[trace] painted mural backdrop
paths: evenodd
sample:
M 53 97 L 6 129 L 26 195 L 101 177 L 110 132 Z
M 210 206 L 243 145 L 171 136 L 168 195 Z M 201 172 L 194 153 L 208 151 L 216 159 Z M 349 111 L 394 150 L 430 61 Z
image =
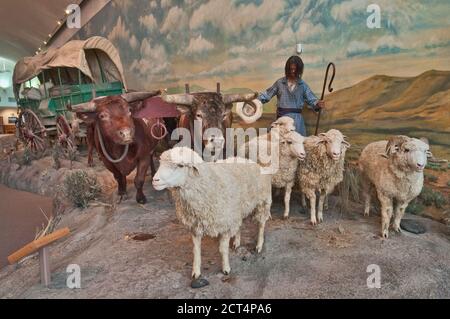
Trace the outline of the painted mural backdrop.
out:
M 78 33 L 77 37 L 84 38 L 95 35 L 107 36 L 119 49 L 129 86 L 135 89 L 166 87 L 181 91 L 186 82 L 199 89 L 215 89 L 215 82 L 221 82 L 224 90 L 264 90 L 283 74 L 285 60 L 295 52 L 296 43 L 303 43 L 304 78 L 316 93 L 320 95 L 325 67 L 332 60 L 337 65 L 337 75 L 334 83 L 335 93 L 327 97 L 330 109 L 325 117 L 323 130 L 332 125 L 345 130 L 360 144 L 397 133 L 428 137 L 439 154 L 450 158 L 450 41 L 449 0 L 409 1 L 393 0 L 317 0 L 236 0 L 232 1 L 218 0 L 114 0 Z M 366 8 L 373 3 L 377 4 L 381 11 L 380 28 L 368 28 L 367 19 L 371 14 Z M 274 101 L 266 107 L 266 112 L 273 112 Z

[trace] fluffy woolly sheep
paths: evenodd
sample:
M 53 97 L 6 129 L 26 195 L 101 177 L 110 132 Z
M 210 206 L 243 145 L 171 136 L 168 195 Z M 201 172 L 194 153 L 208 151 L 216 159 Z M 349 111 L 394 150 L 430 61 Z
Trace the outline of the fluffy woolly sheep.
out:
M 306 138 L 304 143 L 306 154 L 305 160 L 299 163 L 297 174 L 299 185 L 301 190 L 310 201 L 310 221 L 314 225 L 323 221 L 323 207 L 326 196 L 332 192 L 337 184 L 343 180 L 345 154 L 350 145 L 345 139 L 346 137 L 338 130 L 332 129 L 325 133 L 320 133 L 319 136 L 310 136 Z M 320 193 L 317 211 L 317 219 L 316 216 L 316 190 Z
M 285 192 L 284 197 L 284 202 L 285 208 L 283 217 L 288 218 L 290 210 L 290 200 L 292 189 L 295 183 L 296 174 L 299 161 L 305 160 L 304 137 L 295 131 L 285 131 L 276 139 L 269 140 L 264 135 L 251 140 L 244 145 L 245 150 L 241 149 L 240 152 L 244 153 L 248 156 L 250 147 L 260 150 L 257 154 L 258 163 L 263 166 L 268 165 L 268 163 L 273 166 L 272 173 L 272 186 L 276 188 L 284 188 Z M 260 149 L 267 147 L 267 152 Z M 279 143 L 276 145 L 270 145 L 275 143 Z
M 362 178 L 362 187 L 365 204 L 364 215 L 368 216 L 370 208 L 371 192 L 374 188 L 381 205 L 381 236 L 388 239 L 389 233 L 389 228 L 392 216 L 394 215 L 393 228 L 395 231 L 400 232 L 400 223 L 409 202 L 419 195 L 422 189 L 424 177 L 423 172 L 427 162 L 427 158 L 432 156 L 429 150 L 429 145 L 423 141 L 415 138 L 399 135 L 391 138 L 387 141 L 379 141 L 368 144 L 363 150 L 359 159 L 359 166 Z
M 230 268 L 228 252 L 230 238 L 236 235 L 234 243 L 235 249 L 240 245 L 240 239 L 239 232 L 243 219 L 252 214 L 254 218 L 259 224 L 259 230 L 256 251 L 261 252 L 264 241 L 264 230 L 266 221 L 270 218 L 271 198 L 271 175 L 261 173 L 261 167 L 257 164 L 241 159 L 232 158 L 214 163 L 204 162 L 199 155 L 189 148 L 179 147 L 166 151 L 161 155 L 160 166 L 153 180 L 153 185 L 156 190 L 169 189 L 175 201 L 177 218 L 191 231 L 194 248 L 194 258 L 192 275 L 194 279 L 198 279 L 201 274 L 201 240 L 203 236 L 220 237 L 219 250 L 222 256 L 222 269 L 224 274 L 230 273 Z

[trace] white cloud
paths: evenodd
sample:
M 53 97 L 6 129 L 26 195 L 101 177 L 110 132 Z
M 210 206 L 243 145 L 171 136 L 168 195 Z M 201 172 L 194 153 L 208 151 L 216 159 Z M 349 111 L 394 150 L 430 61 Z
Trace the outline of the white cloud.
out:
M 125 12 L 128 11 L 128 10 L 132 3 L 132 0 L 114 0 L 113 3 L 113 5 L 119 8 L 120 10 Z
M 231 48 L 227 51 L 231 54 L 238 55 L 247 53 L 252 51 L 244 46 L 236 46 Z
M 367 43 L 359 41 L 351 41 L 347 49 L 347 55 L 352 56 L 350 55 L 355 55 L 363 53 L 371 52 L 373 50 L 372 49 Z
M 116 24 L 111 31 L 107 36 L 110 41 L 121 40 L 119 39 L 123 40 L 128 41 L 130 37 L 130 32 L 126 27 L 122 20 L 121 16 L 119 16 Z
M 134 36 L 136 35 L 132 35 L 129 42 L 130 43 L 130 47 L 134 50 L 138 49 L 138 45 L 139 45 L 136 37 Z
M 161 28 L 161 32 L 165 34 L 174 31 L 186 30 L 188 23 L 188 18 L 186 14 L 182 9 L 177 6 L 175 6 L 170 9 L 166 18 Z
M 344 1 L 341 3 L 336 4 L 332 7 L 331 12 L 332 17 L 336 20 L 342 22 L 349 22 L 349 19 L 351 15 L 352 15 L 354 11 L 358 11 L 365 12 L 365 10 L 368 4 L 366 0 L 351 0 L 349 1 Z
M 246 71 L 256 66 L 255 60 L 247 60 L 243 58 L 234 58 L 236 59 L 226 60 L 221 64 L 207 71 L 200 72 L 198 75 L 203 76 L 222 76 L 222 75 Z
M 161 0 L 161 8 L 168 8 L 171 4 L 171 0 Z
M 374 49 L 383 48 L 403 48 L 403 45 L 401 41 L 396 37 L 390 35 L 386 35 L 379 38 L 375 43 Z
M 140 25 L 141 25 L 147 28 L 148 31 L 150 32 L 154 31 L 157 27 L 157 22 L 155 18 L 152 14 L 149 15 L 140 17 L 139 20 Z
M 131 65 L 131 69 L 137 73 L 142 77 L 147 80 L 156 75 L 163 75 L 168 72 L 170 66 L 168 62 L 168 56 L 164 47 L 160 44 L 156 44 L 152 46 L 149 40 L 145 38 L 142 42 L 140 49 L 141 59 L 135 59 Z
M 213 0 L 201 5 L 194 13 L 193 13 L 189 23 L 190 29 L 197 29 L 209 22 L 218 27 L 228 34 L 235 34 L 247 28 L 250 28 L 256 26 L 270 26 L 277 17 L 279 13 L 281 13 L 285 2 L 277 0 L 265 0 L 258 6 L 253 3 L 247 4 L 242 4 L 235 6 L 232 1 Z
M 299 30 L 296 33 L 299 42 L 305 41 L 309 39 L 325 32 L 325 28 L 324 27 L 321 23 L 314 24 L 309 20 L 305 19 L 300 22 Z
M 203 38 L 201 34 L 196 38 L 191 38 L 188 46 L 185 52 L 189 55 L 197 54 L 212 50 L 214 48 L 214 44 Z

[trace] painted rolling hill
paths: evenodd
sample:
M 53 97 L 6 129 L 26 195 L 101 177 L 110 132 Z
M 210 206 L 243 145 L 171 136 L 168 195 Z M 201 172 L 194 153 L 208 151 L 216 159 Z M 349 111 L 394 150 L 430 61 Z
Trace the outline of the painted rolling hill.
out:
M 329 112 L 327 119 L 329 123 L 346 121 L 350 123 L 385 122 L 395 121 L 397 126 L 401 124 L 417 124 L 437 130 L 450 132 L 450 71 L 441 71 L 431 70 L 414 77 L 393 77 L 382 75 L 373 76 L 351 87 L 343 89 L 331 94 L 327 97 Z

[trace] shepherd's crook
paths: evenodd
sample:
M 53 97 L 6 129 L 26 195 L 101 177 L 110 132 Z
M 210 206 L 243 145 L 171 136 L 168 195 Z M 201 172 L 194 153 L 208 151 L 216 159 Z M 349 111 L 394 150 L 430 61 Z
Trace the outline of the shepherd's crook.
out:
M 333 67 L 333 71 L 328 87 L 328 91 L 332 93 L 333 89 L 331 86 L 335 75 L 336 68 L 334 63 L 330 62 L 327 67 L 324 81 L 322 93 L 321 98 L 322 101 L 324 99 L 325 91 L 328 77 L 328 73 L 331 65 Z M 319 109 L 316 125 L 315 131 L 315 135 L 319 134 L 318 133 L 319 124 L 320 120 L 321 113 L 321 109 Z

